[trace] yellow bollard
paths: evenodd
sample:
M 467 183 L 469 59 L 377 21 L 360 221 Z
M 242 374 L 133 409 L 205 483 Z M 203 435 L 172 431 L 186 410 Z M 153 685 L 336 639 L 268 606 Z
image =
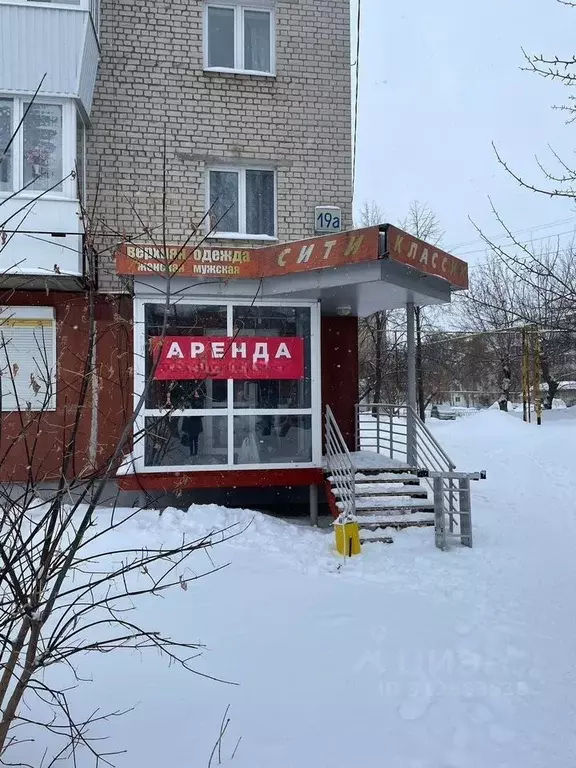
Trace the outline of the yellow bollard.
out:
M 339 554 L 350 557 L 361 553 L 361 547 L 358 522 L 353 518 L 346 518 L 340 515 L 334 524 L 336 547 Z

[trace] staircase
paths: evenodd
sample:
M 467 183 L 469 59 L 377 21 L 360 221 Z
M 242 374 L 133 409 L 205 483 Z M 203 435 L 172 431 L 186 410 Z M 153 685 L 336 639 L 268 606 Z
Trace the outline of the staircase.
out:
M 434 503 L 429 497 L 428 489 L 423 487 L 414 470 L 407 467 L 389 467 L 384 462 L 382 467 L 357 469 L 354 474 L 354 498 L 355 514 L 359 524 L 361 541 L 364 543 L 371 542 L 393 543 L 393 539 L 388 535 L 391 530 L 400 530 L 413 527 L 423 527 L 434 526 Z M 346 509 L 338 477 L 328 471 L 326 475 L 326 493 L 333 515 L 336 516 Z
M 357 452 L 350 452 L 330 408 L 326 408 L 326 459 L 325 484 L 326 496 L 334 519 L 342 514 L 359 522 L 361 541 L 393 543 L 389 532 L 416 527 L 435 526 L 435 508 L 431 482 L 427 478 L 422 484 L 419 475 L 422 469 L 452 473 L 455 466 L 411 407 L 371 404 L 357 408 Z M 458 498 L 451 480 L 444 493 L 447 511 L 456 512 Z

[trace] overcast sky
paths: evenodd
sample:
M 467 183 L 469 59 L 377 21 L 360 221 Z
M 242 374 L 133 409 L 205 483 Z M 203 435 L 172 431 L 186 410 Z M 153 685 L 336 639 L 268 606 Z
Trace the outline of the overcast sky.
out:
M 359 111 L 355 209 L 365 201 L 375 201 L 385 212 L 386 220 L 395 223 L 406 214 L 411 199 L 428 203 L 437 214 L 445 232 L 442 244 L 472 262 L 483 256 L 472 252 L 482 248 L 469 216 L 490 236 L 502 231 L 490 212 L 489 196 L 513 230 L 539 228 L 519 236 L 526 239 L 572 230 L 576 217 L 569 202 L 546 198 L 522 189 L 498 165 L 491 146 L 491 141 L 520 174 L 539 182 L 542 178 L 533 157 L 549 158 L 547 143 L 572 160 L 576 125 L 566 125 L 564 115 L 550 107 L 566 101 L 568 90 L 522 70 L 522 47 L 531 52 L 572 56 L 576 51 L 576 10 L 559 5 L 555 0 L 396 0 L 362 0 Z

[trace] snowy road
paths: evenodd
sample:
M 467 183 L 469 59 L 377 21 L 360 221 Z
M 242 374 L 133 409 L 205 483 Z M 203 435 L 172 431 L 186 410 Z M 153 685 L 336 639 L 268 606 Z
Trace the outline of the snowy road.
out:
M 174 635 L 201 640 L 209 648 L 197 662 L 197 670 L 239 683 L 233 687 L 169 668 L 153 654 L 144 656 L 117 653 L 89 660 L 94 681 L 83 686 L 78 700 L 85 709 L 136 706 L 135 710 L 105 726 L 113 747 L 129 750 L 112 761 L 120 768 L 205 768 L 227 704 L 231 720 L 222 747 L 222 764 L 242 768 L 568 768 L 576 765 L 576 614 L 574 603 L 576 527 L 576 422 L 557 417 L 539 430 L 510 416 L 491 411 L 434 426 L 435 433 L 462 470 L 488 470 L 488 481 L 473 486 L 475 549 L 435 551 L 431 529 L 394 533 L 394 545 L 367 545 L 361 557 L 344 565 L 332 552 L 330 534 L 258 516 L 242 537 L 213 551 L 215 562 L 231 562 L 229 567 L 161 599 L 151 599 L 138 608 L 147 626 L 171 626 Z M 183 513 L 142 516 L 129 532 L 133 542 L 168 541 L 185 529 L 199 534 L 249 514 L 199 506 Z M 235 760 L 226 762 L 241 736 Z

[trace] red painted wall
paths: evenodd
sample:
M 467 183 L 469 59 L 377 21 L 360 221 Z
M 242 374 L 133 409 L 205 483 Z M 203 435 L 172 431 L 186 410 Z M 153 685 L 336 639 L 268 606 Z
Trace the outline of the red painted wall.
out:
M 342 432 L 344 438 L 350 450 L 355 450 L 355 406 L 358 400 L 358 319 L 354 317 L 325 316 L 321 318 L 322 400 L 324 412 L 326 405 L 330 406 Z
M 79 418 L 77 444 L 69 476 L 98 471 L 113 452 L 132 407 L 132 338 L 131 334 L 132 306 L 130 297 L 100 296 L 96 297 L 96 360 L 98 397 L 95 410 L 97 418 L 97 459 L 95 465 L 89 461 L 89 447 L 93 415 L 92 377 L 87 378 L 88 390 L 83 407 L 78 411 L 89 341 L 89 314 L 86 296 L 82 293 L 3 291 L 0 295 L 1 305 L 54 307 L 57 327 L 57 364 L 56 411 L 0 413 L 0 481 L 23 482 L 29 477 L 36 483 L 53 480 L 59 475 L 62 465 L 63 447 L 70 435 L 78 412 Z

